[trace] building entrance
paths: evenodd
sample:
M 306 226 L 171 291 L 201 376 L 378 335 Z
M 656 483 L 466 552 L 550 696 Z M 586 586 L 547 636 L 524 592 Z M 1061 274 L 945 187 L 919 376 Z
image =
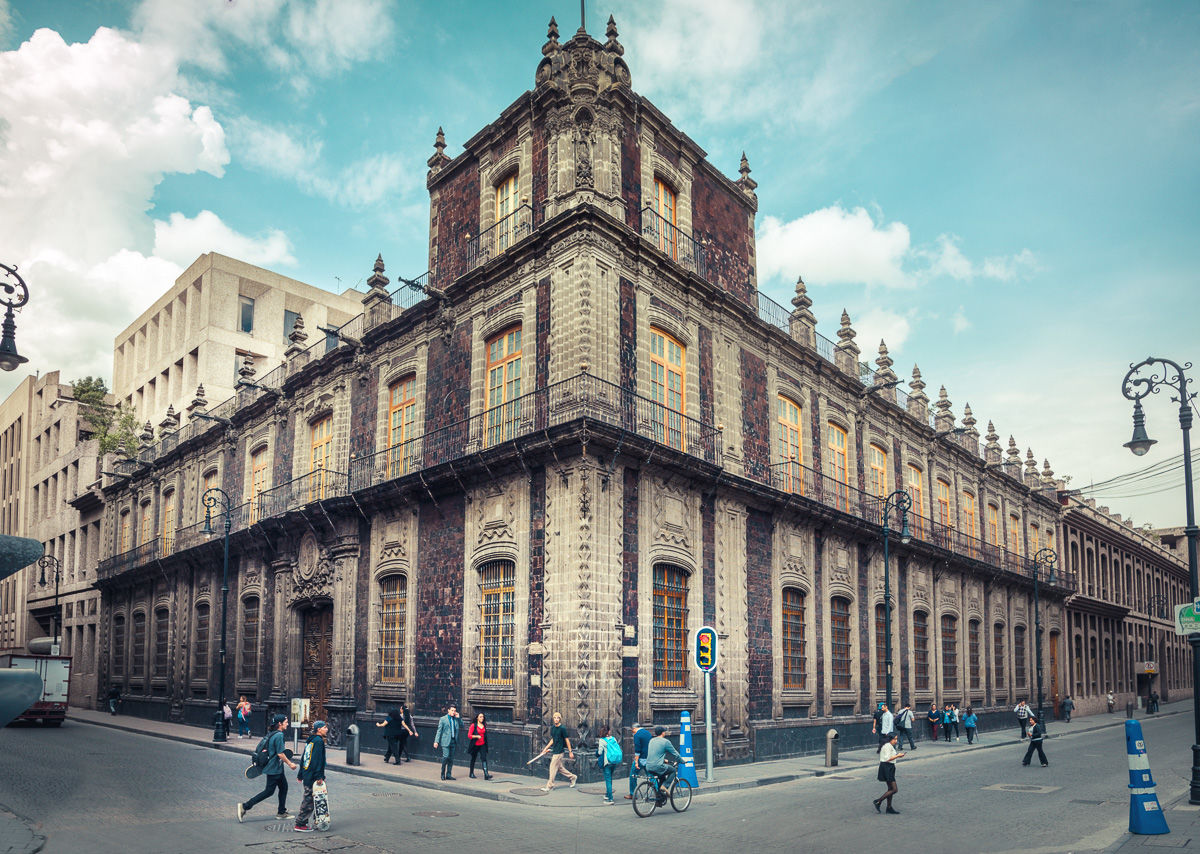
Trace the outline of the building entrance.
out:
M 302 647 L 302 692 L 311 702 L 312 720 L 328 718 L 325 706 L 329 696 L 331 679 L 332 623 L 332 606 L 322 606 L 303 612 Z

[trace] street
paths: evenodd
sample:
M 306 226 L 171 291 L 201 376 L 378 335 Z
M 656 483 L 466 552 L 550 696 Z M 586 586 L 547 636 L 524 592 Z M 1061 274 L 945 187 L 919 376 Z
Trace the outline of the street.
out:
M 923 742 L 898 765 L 897 816 L 877 815 L 869 802 L 885 788 L 875 780 L 875 755 L 861 751 L 844 754 L 842 766 L 826 776 L 761 787 L 705 794 L 702 786 L 686 814 L 663 811 L 639 820 L 624 800 L 625 778 L 615 781 L 616 807 L 600 806 L 604 785 L 591 784 L 564 795 L 563 806 L 513 804 L 335 772 L 329 776 L 332 832 L 296 835 L 292 821 L 276 822 L 273 796 L 237 823 L 234 805 L 262 788 L 244 778 L 245 756 L 69 721 L 61 729 L 9 728 L 0 731 L 0 802 L 46 838 L 44 852 L 112 852 L 121 854 L 251 850 L 269 852 L 342 851 L 605 851 L 667 848 L 702 852 L 783 851 L 857 852 L 880 847 L 887 851 L 1026 852 L 1101 851 L 1124 838 L 1128 817 L 1127 768 L 1122 726 L 1049 739 L 1046 746 L 1050 768 L 1020 766 L 1024 748 L 1014 737 L 1016 730 L 984 734 L 984 744 L 1003 743 L 997 748 L 953 751 Z M 1144 722 L 1152 769 L 1164 807 L 1186 790 L 1190 763 L 1191 715 L 1179 714 Z M 498 774 L 494 784 L 500 792 L 539 785 L 530 779 Z M 292 780 L 287 804 L 294 813 L 300 802 L 301 787 Z M 1167 822 L 1186 813 L 1167 809 Z

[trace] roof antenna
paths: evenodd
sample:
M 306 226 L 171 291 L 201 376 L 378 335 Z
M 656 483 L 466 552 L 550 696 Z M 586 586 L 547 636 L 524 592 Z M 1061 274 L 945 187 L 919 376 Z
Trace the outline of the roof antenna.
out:
M 581 24 L 580 31 L 585 33 L 586 29 L 585 22 L 586 21 L 585 14 L 585 4 L 586 0 L 581 0 Z

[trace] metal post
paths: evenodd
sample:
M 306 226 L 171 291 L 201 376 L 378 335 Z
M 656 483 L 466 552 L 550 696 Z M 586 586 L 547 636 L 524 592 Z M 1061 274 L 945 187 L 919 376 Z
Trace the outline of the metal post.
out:
M 710 783 L 714 782 L 713 771 L 713 735 L 711 705 L 711 672 L 706 671 L 704 675 L 705 679 L 705 710 L 706 732 L 706 755 L 705 782 Z
M 62 622 L 62 617 L 60 607 L 60 584 L 62 568 L 60 560 L 52 555 L 43 555 L 37 562 L 42 571 L 38 581 L 39 586 L 44 586 L 48 584 L 46 576 L 47 568 L 54 573 L 55 595 L 54 611 L 52 619 L 53 646 L 59 647 Z
M 1126 445 L 1136 455 L 1143 456 L 1154 442 L 1146 434 L 1140 400 L 1164 385 L 1173 389 L 1178 396 L 1172 399 L 1179 404 L 1179 418 L 1182 436 L 1186 518 L 1185 532 L 1187 537 L 1190 590 L 1193 600 L 1200 598 L 1200 580 L 1197 563 L 1198 530 L 1195 520 L 1190 434 L 1192 419 L 1191 403 L 1197 395 L 1188 391 L 1190 380 L 1183 371 L 1193 368 L 1190 362 L 1180 365 L 1171 360 L 1159 357 L 1149 357 L 1142 362 L 1131 366 L 1123 381 L 1122 392 L 1127 399 L 1134 401 L 1134 436 Z M 1189 804 L 1200 804 L 1200 632 L 1188 635 L 1193 657 L 1193 711 L 1194 735 L 1189 800 Z M 1161 374 L 1154 368 L 1148 377 L 1135 377 L 1141 368 L 1159 363 L 1164 367 Z
M 1040 613 L 1040 583 L 1041 567 L 1046 567 L 1048 581 L 1054 581 L 1054 571 L 1057 561 L 1057 553 L 1052 548 L 1044 548 L 1035 553 L 1033 561 L 1035 636 L 1035 657 L 1037 700 L 1036 718 L 1046 729 L 1046 721 L 1043 714 L 1044 693 L 1043 686 L 1043 665 L 1042 644 L 1043 632 Z
M 892 703 L 893 684 L 892 633 L 892 599 L 890 585 L 890 554 L 889 550 L 890 532 L 890 512 L 893 507 L 899 512 L 901 523 L 901 542 L 907 544 L 909 540 L 907 517 L 911 504 L 911 497 L 906 490 L 897 490 L 885 497 L 882 515 L 884 574 L 885 640 L 885 701 L 889 711 L 895 713 Z
M 218 706 L 214 724 L 213 742 L 223 742 L 227 740 L 227 730 L 224 715 L 224 708 L 226 704 L 226 664 L 229 543 L 231 524 L 232 499 L 220 487 L 211 487 L 202 495 L 202 502 L 207 510 L 203 533 L 212 534 L 211 514 L 214 507 L 222 503 L 225 517 L 223 531 L 222 598 L 221 621 L 221 641 L 219 653 L 219 671 Z

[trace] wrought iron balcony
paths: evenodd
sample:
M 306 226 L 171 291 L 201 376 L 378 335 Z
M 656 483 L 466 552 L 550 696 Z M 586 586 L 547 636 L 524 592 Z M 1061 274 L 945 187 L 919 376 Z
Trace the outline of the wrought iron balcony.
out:
M 251 524 L 292 511 L 297 510 L 321 500 L 347 495 L 348 474 L 327 469 L 318 469 L 260 493 L 248 502 L 247 523 Z
M 502 218 L 492 226 L 467 243 L 466 250 L 467 272 L 487 263 L 529 235 L 532 230 L 532 206 L 525 204 Z
M 114 577 L 132 569 L 159 558 L 160 543 L 159 539 L 155 538 L 141 545 L 99 562 L 96 572 L 97 581 L 103 581 Z
M 693 236 L 684 232 L 649 207 L 642 209 L 642 236 L 651 242 L 657 249 L 683 268 L 688 269 L 708 281 L 707 270 L 703 247 Z

